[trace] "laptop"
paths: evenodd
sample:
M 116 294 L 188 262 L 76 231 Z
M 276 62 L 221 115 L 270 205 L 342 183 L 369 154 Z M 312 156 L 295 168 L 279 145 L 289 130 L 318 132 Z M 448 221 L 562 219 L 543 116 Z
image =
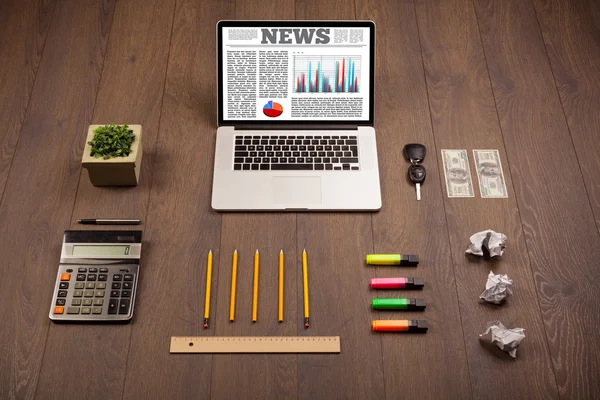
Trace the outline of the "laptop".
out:
M 375 24 L 370 21 L 219 21 L 217 25 L 218 117 L 211 206 L 215 211 L 378 211 L 382 206 L 374 121 Z

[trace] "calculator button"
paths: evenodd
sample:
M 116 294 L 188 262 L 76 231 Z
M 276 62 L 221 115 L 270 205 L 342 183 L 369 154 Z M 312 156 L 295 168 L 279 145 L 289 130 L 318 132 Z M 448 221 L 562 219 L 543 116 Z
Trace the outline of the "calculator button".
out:
M 94 289 L 95 287 L 95 283 L 93 282 L 87 282 L 85 286 L 86 289 Z
M 71 276 L 71 274 L 65 273 L 63 274 L 61 274 L 60 280 L 63 281 L 69 281 Z
M 67 314 L 79 314 L 80 308 L 78 307 L 68 307 L 67 310 Z
M 66 303 L 66 299 L 62 298 L 60 298 L 56 300 L 56 305 L 59 306 L 64 306 Z
M 106 273 L 108 272 L 108 268 L 100 268 L 99 271 L 101 273 Z
M 54 306 L 54 310 L 53 313 L 56 314 L 63 314 L 64 312 L 64 307 L 62 306 L 56 306 L 55 308 Z
M 106 283 L 102 282 L 100 282 L 96 284 L 96 289 L 105 289 L 106 287 Z
M 98 268 L 89 268 L 89 272 L 92 273 L 96 273 L 98 272 Z
M 99 298 L 97 298 L 93 300 L 93 305 L 96 306 L 102 306 L 103 304 L 103 299 Z
M 98 281 L 106 281 L 107 279 L 107 274 L 99 274 L 98 277 Z
M 57 296 L 58 297 L 67 297 L 67 293 L 69 293 L 65 290 L 59 290 Z
M 95 274 L 88 274 L 87 276 L 87 280 L 90 281 L 96 281 L 97 277 L 97 275 Z
M 78 272 L 80 273 L 84 273 L 87 272 L 87 268 L 78 268 Z
M 131 289 L 132 287 L 132 282 L 124 282 L 123 285 L 123 289 Z
M 86 290 L 84 293 L 84 297 L 93 297 L 94 293 L 94 291 L 92 290 Z
M 73 293 L 73 297 L 82 297 L 83 295 L 83 291 L 81 290 L 75 290 Z
M 117 282 L 113 282 L 112 285 L 112 289 L 120 289 L 121 287 L 121 283 Z
M 105 293 L 105 291 L 103 290 L 97 290 L 95 293 L 95 297 L 104 297 Z
M 91 307 L 82 307 L 81 310 L 81 314 L 90 314 L 91 312 Z
M 118 299 L 110 299 L 108 309 L 108 314 L 115 314 L 117 313 L 118 305 Z
M 133 279 L 133 274 L 124 274 L 123 279 L 126 281 L 132 281 Z
M 76 282 L 75 287 L 75 289 L 84 289 L 85 285 L 83 282 Z
M 73 271 L 73 270 L 69 268 L 69 269 L 66 270 L 67 273 L 72 273 Z
M 120 294 L 121 293 L 117 290 L 112 290 L 114 291 L 111 291 L 110 297 L 113 298 L 118 298 Z
M 130 300 L 131 299 L 122 299 L 120 300 L 119 309 L 119 314 L 127 314 L 129 310 Z
M 60 282 L 59 287 L 61 289 L 68 289 L 69 285 L 69 283 L 67 282 Z
M 101 314 L 102 310 L 102 308 L 100 307 L 93 307 L 92 310 L 92 314 Z
M 82 302 L 81 299 L 72 299 L 72 301 L 71 305 L 74 306 L 80 306 Z
M 77 281 L 85 281 L 86 279 L 86 275 L 84 274 L 77 274 Z
M 113 281 L 121 281 L 122 279 L 122 275 L 120 274 L 113 274 Z
M 83 299 L 82 305 L 85 306 L 91 306 L 92 304 L 92 299 Z
M 128 298 L 131 297 L 131 290 L 124 290 L 121 292 L 121 296 L 124 297 Z

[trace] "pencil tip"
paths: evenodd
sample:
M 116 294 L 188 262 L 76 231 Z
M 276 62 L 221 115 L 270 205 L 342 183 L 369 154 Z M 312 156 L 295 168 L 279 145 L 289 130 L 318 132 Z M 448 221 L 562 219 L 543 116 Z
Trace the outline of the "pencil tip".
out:
M 283 250 L 280 250 L 280 254 L 283 254 Z
M 303 249 L 303 253 L 307 252 L 305 251 L 307 250 Z
M 209 250 L 209 254 L 212 254 L 212 250 Z
M 234 253 L 237 253 L 237 249 L 236 250 L 235 248 Z
M 257 248 L 256 253 L 257 255 L 259 252 Z

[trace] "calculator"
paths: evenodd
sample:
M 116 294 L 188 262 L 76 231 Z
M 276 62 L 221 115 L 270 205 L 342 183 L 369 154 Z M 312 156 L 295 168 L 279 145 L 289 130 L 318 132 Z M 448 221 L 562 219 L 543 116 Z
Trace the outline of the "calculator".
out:
M 64 234 L 60 260 L 49 314 L 49 318 L 54 322 L 129 322 L 133 317 L 140 263 L 142 231 L 88 231 L 66 230 Z

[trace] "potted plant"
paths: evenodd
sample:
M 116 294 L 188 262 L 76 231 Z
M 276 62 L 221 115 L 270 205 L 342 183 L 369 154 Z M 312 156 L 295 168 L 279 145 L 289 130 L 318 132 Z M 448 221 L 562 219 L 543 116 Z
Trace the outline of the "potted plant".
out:
M 82 158 L 82 166 L 88 170 L 91 183 L 95 186 L 132 186 L 138 184 L 142 158 L 142 125 L 121 125 L 109 124 L 107 125 L 90 125 Z

